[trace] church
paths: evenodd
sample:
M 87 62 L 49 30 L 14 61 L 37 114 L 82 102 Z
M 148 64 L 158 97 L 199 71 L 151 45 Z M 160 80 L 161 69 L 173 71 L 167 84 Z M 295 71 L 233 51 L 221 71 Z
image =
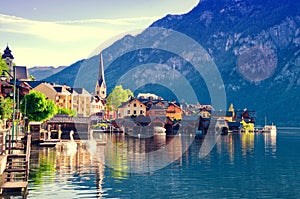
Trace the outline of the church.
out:
M 100 53 L 99 68 L 98 77 L 95 88 L 95 94 L 92 98 L 91 103 L 91 114 L 102 120 L 107 119 L 108 119 L 106 112 L 106 105 L 107 89 L 105 79 L 104 71 L 104 67 L 102 53 Z

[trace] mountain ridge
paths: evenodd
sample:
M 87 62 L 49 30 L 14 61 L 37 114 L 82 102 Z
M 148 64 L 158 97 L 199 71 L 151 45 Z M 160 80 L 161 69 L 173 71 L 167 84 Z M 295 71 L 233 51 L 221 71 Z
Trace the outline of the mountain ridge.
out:
M 166 37 L 151 37 L 150 30 L 156 27 L 178 31 L 198 42 L 208 53 L 217 66 L 223 79 L 227 97 L 227 103 L 233 102 L 237 107 L 244 108 L 244 106 L 257 110 L 259 123 L 263 123 L 265 116 L 280 125 L 299 125 L 300 118 L 297 113 L 300 109 L 300 101 L 299 97 L 300 89 L 300 27 L 300 16 L 299 12 L 300 2 L 288 0 L 284 1 L 240 0 L 204 0 L 188 13 L 181 15 L 169 15 L 153 23 L 148 29 L 136 36 L 126 36 L 119 40 L 103 51 L 107 86 L 109 92 L 122 76 L 139 65 L 150 63 L 170 65 L 173 60 L 182 68 L 177 71 L 187 74 L 185 77 L 195 85 L 199 85 L 197 96 L 200 102 L 209 103 L 208 93 L 204 82 L 200 79 L 194 79 L 193 75 L 188 75 L 194 72 L 189 63 L 174 54 L 157 49 L 137 49 L 129 52 L 125 50 L 140 46 L 141 41 L 155 47 L 156 43 L 163 43 Z M 97 73 L 99 64 L 97 56 L 82 62 L 79 71 L 85 71 L 76 76 L 82 76 L 83 80 L 74 82 L 76 86 L 83 86 L 92 92 L 97 78 L 93 73 Z M 65 73 L 63 71 L 55 75 L 57 84 L 62 80 L 66 81 Z M 154 75 L 148 72 L 144 80 Z M 163 90 L 157 90 L 158 94 L 164 95 Z M 144 90 L 150 92 L 151 86 Z

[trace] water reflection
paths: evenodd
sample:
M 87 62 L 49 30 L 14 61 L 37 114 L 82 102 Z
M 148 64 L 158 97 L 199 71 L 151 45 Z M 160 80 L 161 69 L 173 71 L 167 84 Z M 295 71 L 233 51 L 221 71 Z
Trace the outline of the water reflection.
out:
M 119 177 L 126 177 L 126 173 L 145 173 L 155 171 L 164 167 L 170 164 L 176 160 L 180 160 L 182 153 L 186 151 L 193 140 L 193 138 L 189 136 L 180 136 L 176 135 L 172 136 L 156 135 L 152 137 L 148 138 L 143 138 L 125 137 L 123 133 L 118 135 L 113 135 L 112 137 L 108 137 L 107 140 L 105 159 L 106 165 L 114 169 L 114 172 L 118 172 Z
M 33 148 L 31 155 L 31 164 L 29 187 L 29 198 L 42 198 L 79 198 L 132 197 L 143 197 L 143 191 L 151 193 L 152 189 L 165 190 L 171 187 L 179 197 L 193 192 L 180 190 L 183 185 L 196 193 L 205 189 L 219 190 L 215 186 L 224 186 L 239 193 L 238 188 L 240 182 L 253 182 L 247 184 L 252 190 L 256 190 L 252 185 L 256 183 L 255 173 L 259 178 L 266 173 L 265 167 L 273 166 L 275 160 L 267 157 L 276 157 L 277 149 L 277 135 L 247 133 L 249 134 L 231 134 L 219 137 L 211 153 L 201 159 L 198 155 L 204 142 L 202 138 L 198 139 L 188 136 L 155 136 L 151 138 L 143 139 L 128 137 L 122 134 L 101 134 L 101 138 L 107 141 L 107 145 L 98 145 L 96 153 L 92 155 L 81 145 L 74 155 L 55 148 Z M 168 165 L 162 169 L 144 174 L 136 174 L 136 170 L 141 171 L 148 167 L 148 171 L 158 168 L 161 160 L 167 162 L 172 160 L 172 164 Z M 199 184 L 205 188 L 199 189 Z M 213 140 L 218 138 L 212 135 Z M 169 186 L 170 182 L 174 183 Z M 167 192 L 164 196 L 168 196 Z
M 249 156 L 253 157 L 254 151 L 254 147 L 255 133 L 242 133 L 240 134 L 241 140 L 242 155 L 245 159 L 248 155 Z
M 276 158 L 276 148 L 277 134 L 275 133 L 265 133 L 264 135 L 265 151 L 266 154 L 271 154 L 272 157 Z
M 66 196 L 65 198 L 90 198 L 101 197 L 104 191 L 103 191 L 102 187 L 104 175 L 104 165 L 102 164 L 92 156 L 82 146 L 78 146 L 76 153 L 67 153 L 56 148 L 43 148 L 33 147 L 31 153 L 30 166 L 29 186 L 30 198 L 40 198 L 39 192 L 43 192 L 47 196 L 55 197 L 55 195 L 59 193 L 59 198 Z M 104 155 L 104 146 L 98 146 L 98 153 Z M 81 190 L 79 192 L 74 190 Z M 93 191 L 87 191 L 89 190 L 95 190 Z

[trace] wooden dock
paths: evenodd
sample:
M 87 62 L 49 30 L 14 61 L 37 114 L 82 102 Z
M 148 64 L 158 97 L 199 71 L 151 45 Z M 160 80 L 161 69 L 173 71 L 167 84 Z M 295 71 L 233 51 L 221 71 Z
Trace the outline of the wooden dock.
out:
M 6 168 L 4 172 L 4 176 L 5 176 L 4 182 L 0 187 L 0 193 L 7 191 L 20 192 L 26 192 L 27 190 L 28 185 L 29 167 L 30 149 L 31 141 L 31 135 L 26 135 L 27 139 L 22 143 L 18 140 L 13 142 L 10 140 L 11 143 L 9 144 L 10 148 L 8 149 L 9 153 L 7 156 L 7 161 Z

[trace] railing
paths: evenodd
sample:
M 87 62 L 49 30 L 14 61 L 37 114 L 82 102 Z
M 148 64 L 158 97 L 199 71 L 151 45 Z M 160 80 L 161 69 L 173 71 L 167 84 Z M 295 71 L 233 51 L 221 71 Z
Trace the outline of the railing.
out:
M 8 130 L 1 130 L 0 133 L 0 155 L 5 154 L 6 152 L 6 135 L 10 133 L 7 133 L 10 131 Z

